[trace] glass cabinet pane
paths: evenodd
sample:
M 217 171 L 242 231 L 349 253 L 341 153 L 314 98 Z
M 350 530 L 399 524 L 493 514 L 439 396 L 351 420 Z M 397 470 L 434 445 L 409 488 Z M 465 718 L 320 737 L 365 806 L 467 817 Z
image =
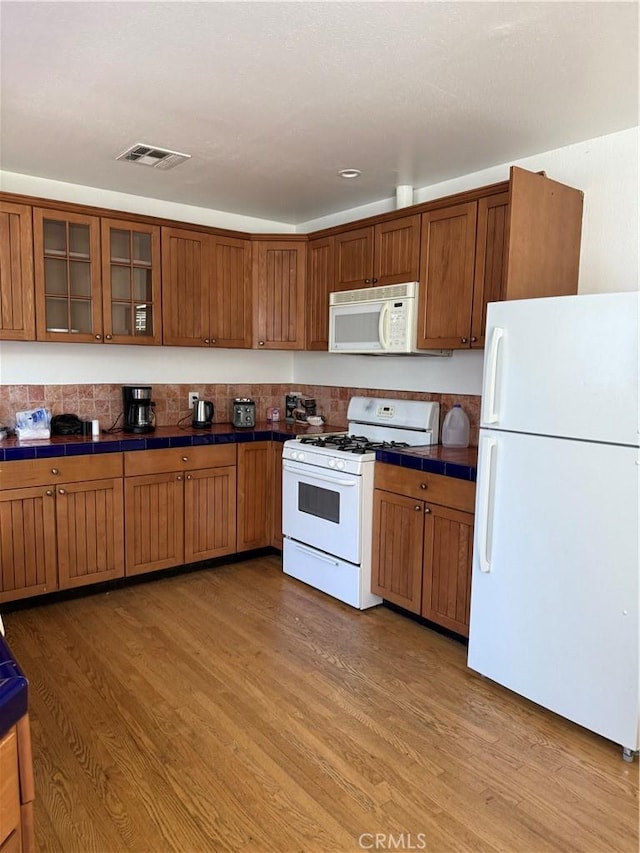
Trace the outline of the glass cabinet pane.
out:
M 68 301 L 66 298 L 63 299 L 51 297 L 46 297 L 45 301 L 46 323 L 46 330 L 52 332 L 69 332 Z
M 69 223 L 69 256 L 90 258 L 90 230 L 88 225 Z
M 147 302 L 152 301 L 153 294 L 152 285 L 152 273 L 151 269 L 133 268 L 133 298 L 137 301 L 143 301 Z
M 45 254 L 50 254 L 67 255 L 67 240 L 66 223 L 61 221 L 45 219 L 43 224 L 44 246 L 44 250 Z
M 111 261 L 116 261 L 125 263 L 129 263 L 131 259 L 130 244 L 130 236 L 131 232 L 112 228 L 110 231 L 110 240 L 111 246 L 110 257 Z
M 68 293 L 67 260 L 50 258 L 46 257 L 44 263 L 45 285 L 45 293 L 55 295 L 65 295 Z
M 70 294 L 73 296 L 79 296 L 89 298 L 91 297 L 91 269 L 89 263 L 81 261 L 69 261 L 69 274 Z
M 137 232 L 133 232 L 133 259 L 134 263 L 139 263 L 147 265 L 151 265 L 151 235 L 146 233 Z
M 141 337 L 153 335 L 153 308 L 151 304 L 137 304 L 135 307 L 135 330 L 134 334 Z
M 116 335 L 125 335 L 129 336 L 132 334 L 131 325 L 131 309 L 132 307 L 130 302 L 112 302 L 112 332 Z
M 131 300 L 131 271 L 129 267 L 113 265 L 112 263 L 111 268 L 111 288 L 112 298 L 116 300 Z
M 72 299 L 70 302 L 71 328 L 71 333 L 83 333 L 90 334 L 92 331 L 92 325 L 91 302 L 88 300 Z

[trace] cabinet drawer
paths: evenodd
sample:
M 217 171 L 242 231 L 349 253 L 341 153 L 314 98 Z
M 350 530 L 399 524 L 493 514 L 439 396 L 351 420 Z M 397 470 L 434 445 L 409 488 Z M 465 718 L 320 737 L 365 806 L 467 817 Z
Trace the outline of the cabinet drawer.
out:
M 20 811 L 17 736 L 15 727 L 13 726 L 0 742 L 0 845 L 20 826 Z
M 59 483 L 82 482 L 80 481 L 122 477 L 122 453 L 112 453 L 93 456 L 85 455 L 70 458 L 66 457 L 53 457 L 48 459 L 7 462 L 0 463 L 0 489 L 10 489 Z
M 475 502 L 475 483 L 441 475 L 415 471 L 392 465 L 377 462 L 375 466 L 375 488 L 380 489 L 473 513 Z
M 236 466 L 236 444 L 223 444 L 213 446 L 191 447 L 142 451 L 132 451 L 124 454 L 124 468 L 126 476 L 150 474 L 200 468 L 209 468 L 232 465 Z

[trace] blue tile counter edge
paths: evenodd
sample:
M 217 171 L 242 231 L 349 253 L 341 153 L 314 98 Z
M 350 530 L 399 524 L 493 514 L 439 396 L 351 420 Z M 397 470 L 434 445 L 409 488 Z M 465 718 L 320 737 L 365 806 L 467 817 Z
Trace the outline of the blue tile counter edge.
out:
M 57 437 L 50 441 L 38 441 L 31 444 L 20 444 L 15 441 L 0 448 L 0 463 L 19 460 L 64 457 L 144 450 L 188 447 L 259 441 L 273 441 L 282 443 L 299 435 L 308 434 L 305 427 L 295 424 L 267 424 L 257 424 L 254 429 L 242 429 L 222 424 L 215 425 L 212 431 L 197 431 L 186 430 L 180 435 L 180 427 L 161 427 L 156 433 L 144 435 L 129 434 L 118 437 L 107 435 L 97 440 L 78 436 L 63 438 Z M 378 461 L 411 469 L 472 481 L 476 481 L 476 466 L 459 460 L 455 461 L 440 457 L 440 454 L 428 455 L 399 451 L 380 450 L 375 454 Z M 326 425 L 322 432 L 345 431 L 340 427 Z
M 11 727 L 27 713 L 28 707 L 28 682 L 17 662 L 14 658 L 9 647 L 4 638 L 0 634 L 0 738 L 4 735 Z

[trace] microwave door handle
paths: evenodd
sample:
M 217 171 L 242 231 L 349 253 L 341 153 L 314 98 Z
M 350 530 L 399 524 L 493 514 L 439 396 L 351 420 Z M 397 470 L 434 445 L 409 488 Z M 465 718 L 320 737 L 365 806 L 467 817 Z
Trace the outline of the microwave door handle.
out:
M 387 330 L 389 311 L 389 302 L 383 304 L 379 318 L 379 339 L 382 346 L 382 349 L 387 350 L 389 346 L 388 338 L 385 334 Z

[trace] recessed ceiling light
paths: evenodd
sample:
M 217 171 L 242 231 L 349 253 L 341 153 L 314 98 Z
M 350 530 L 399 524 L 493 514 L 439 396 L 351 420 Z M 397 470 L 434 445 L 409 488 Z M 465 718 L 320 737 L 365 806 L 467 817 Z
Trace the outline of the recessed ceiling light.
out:
M 353 168 L 349 168 L 345 169 L 338 170 L 338 176 L 345 179 L 351 179 L 358 178 L 361 174 L 361 170 Z

